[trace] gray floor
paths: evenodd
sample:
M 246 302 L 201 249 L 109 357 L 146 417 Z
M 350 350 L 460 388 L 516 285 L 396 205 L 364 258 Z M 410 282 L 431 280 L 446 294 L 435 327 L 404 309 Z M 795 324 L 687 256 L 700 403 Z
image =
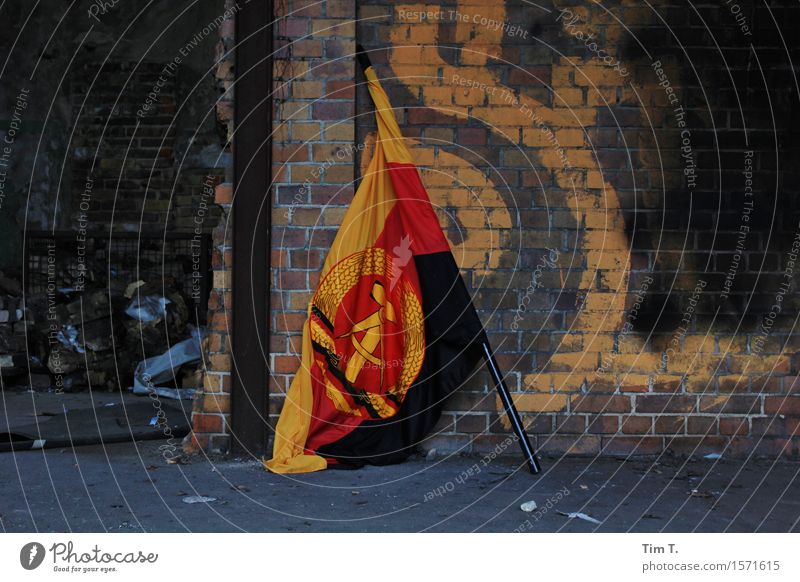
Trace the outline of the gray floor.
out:
M 499 458 L 489 462 L 479 458 L 413 459 L 401 465 L 355 471 L 332 471 L 289 477 L 267 473 L 255 459 L 193 457 L 184 464 L 168 464 L 159 450 L 160 441 L 0 454 L 0 530 L 10 532 L 37 531 L 275 531 L 279 532 L 470 531 L 590 532 L 595 531 L 800 531 L 800 464 L 787 463 L 662 459 L 658 462 L 579 458 L 543 459 L 544 472 L 535 477 L 518 468 L 513 458 Z M 539 507 L 528 514 L 520 509 L 521 503 L 533 500 Z M 602 523 L 596 524 L 577 517 L 570 518 L 560 513 L 581 513 Z M 198 494 L 215 500 L 186 503 Z

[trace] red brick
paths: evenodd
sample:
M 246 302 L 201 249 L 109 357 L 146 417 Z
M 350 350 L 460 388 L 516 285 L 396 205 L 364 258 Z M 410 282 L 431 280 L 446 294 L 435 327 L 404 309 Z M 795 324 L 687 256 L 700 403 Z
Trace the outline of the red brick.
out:
M 321 57 L 323 53 L 323 46 L 320 40 L 307 39 L 303 40 L 299 40 L 293 43 L 291 51 L 293 57 Z
M 231 370 L 231 360 L 230 355 L 226 354 L 215 354 L 208 357 L 209 371 L 230 372 Z
M 555 418 L 554 432 L 558 434 L 582 434 L 586 432 L 586 416 L 581 414 L 571 414 L 569 415 L 557 415 Z
M 655 395 L 640 394 L 635 397 L 635 411 L 638 413 L 655 413 L 657 414 L 679 412 L 694 412 L 696 407 L 696 399 L 688 396 L 677 396 Z
M 226 414 L 230 412 L 230 395 L 226 394 L 205 394 L 203 397 L 203 412 L 208 413 L 219 413 Z
M 333 101 L 320 101 L 313 104 L 313 115 L 315 120 L 346 120 L 352 118 L 354 111 L 353 103 L 348 101 L 339 102 Z
M 291 12 L 294 17 L 298 18 L 302 17 L 307 18 L 323 17 L 323 9 L 326 3 L 321 2 L 318 0 L 294 0 L 291 5 Z M 279 2 L 275 7 L 281 6 Z M 281 14 L 276 14 L 276 16 L 281 16 Z
M 213 353 L 222 351 L 223 347 L 223 340 L 226 336 L 224 334 L 216 333 L 210 333 L 207 337 L 207 351 Z
M 280 36 L 287 36 L 291 38 L 303 37 L 309 34 L 311 30 L 311 22 L 309 18 L 286 18 L 278 20 L 279 24 L 278 28 Z
M 199 414 L 192 414 L 192 420 L 193 428 L 196 433 L 223 433 L 225 424 L 223 416 L 219 414 L 208 414 L 203 413 Z
M 699 411 L 703 413 L 726 414 L 756 414 L 760 413 L 760 398 L 756 396 L 702 396 L 700 399 L 700 406 Z
M 782 378 L 782 382 L 783 392 L 787 394 L 800 394 L 800 376 L 787 376 Z
M 275 315 L 276 321 L 275 329 L 277 332 L 292 331 L 296 331 L 301 330 L 307 318 L 306 313 L 279 313 Z
M 327 93 L 326 98 L 339 99 L 355 99 L 355 87 L 353 82 L 348 80 L 332 80 L 327 83 L 326 87 Z
M 229 329 L 229 327 L 232 323 L 227 313 L 214 313 L 211 318 L 210 324 L 209 326 L 211 330 L 218 331 L 223 331 L 227 332 Z
M 682 434 L 685 430 L 685 424 L 686 418 L 681 416 L 659 416 L 655 418 L 655 434 Z
M 224 182 L 221 184 L 217 184 L 216 188 L 214 188 L 214 201 L 218 204 L 230 204 L 233 200 L 233 185 L 229 182 Z
M 762 377 L 755 377 L 751 378 L 751 388 L 752 392 L 761 393 L 782 393 L 784 389 L 783 384 L 785 378 L 773 376 Z
M 791 395 L 786 397 L 780 396 L 766 396 L 764 402 L 764 412 L 767 414 L 780 414 L 796 416 L 800 415 L 800 395 Z
M 290 252 L 290 266 L 294 269 L 317 269 L 321 268 L 323 258 L 320 250 L 295 250 Z
M 327 59 L 315 66 L 314 75 L 319 78 L 329 80 L 335 79 L 342 80 L 352 80 L 355 72 L 355 62 L 351 59 L 343 59 L 331 60 Z M 352 105 L 352 102 L 342 101 L 342 104 L 348 104 Z
M 325 5 L 325 13 L 328 18 L 355 18 L 356 8 L 357 3 L 352 0 L 326 0 Z
M 670 393 L 674 394 L 681 392 L 682 381 L 682 377 L 676 377 L 672 379 L 668 379 L 663 376 L 657 376 L 658 380 L 653 380 L 653 391 L 661 393 Z
M 272 372 L 278 374 L 294 374 L 298 369 L 300 365 L 300 358 L 296 356 L 288 356 L 274 355 L 274 363 Z
M 740 436 L 749 434 L 749 428 L 747 419 L 743 418 L 719 418 L 719 431 L 721 435 L 738 435 Z
M 690 416 L 687 420 L 687 433 L 690 435 L 705 435 L 707 434 L 712 435 L 717 433 L 717 418 L 713 417 L 697 416 Z
M 309 160 L 308 148 L 306 144 L 293 144 L 284 146 L 278 145 L 273 145 L 272 152 L 273 160 L 277 162 L 304 162 Z
M 208 304 L 208 309 L 215 311 L 222 308 L 222 298 L 220 294 L 221 292 L 216 290 L 212 290 L 209 295 Z
M 572 397 L 571 411 L 576 412 L 613 413 L 621 413 L 630 412 L 631 408 L 631 404 L 630 397 L 626 396 L 602 395 L 578 395 Z
M 591 434 L 613 434 L 617 432 L 619 428 L 619 417 L 612 415 L 601 415 L 597 416 L 589 416 L 587 420 L 588 424 L 587 428 L 587 432 Z
M 553 417 L 550 415 L 536 415 L 538 416 L 523 415 L 522 419 L 528 433 L 531 434 L 541 434 L 548 435 L 553 433 Z M 499 422 L 500 421 L 494 422 L 494 416 L 493 419 L 490 423 L 490 429 L 493 432 L 501 432 L 502 427 Z
M 652 417 L 642 416 L 624 416 L 621 425 L 621 432 L 628 434 L 644 435 L 652 433 L 653 421 Z
M 508 76 L 508 85 L 519 85 L 527 87 L 546 86 L 551 84 L 551 67 L 526 67 L 521 70 L 517 68 L 510 69 Z
M 459 128 L 457 134 L 457 142 L 461 145 L 486 145 L 487 131 L 485 128 Z
M 278 275 L 278 288 L 283 291 L 292 290 L 304 290 L 308 288 L 307 282 L 308 273 L 305 271 L 291 271 L 281 270 Z

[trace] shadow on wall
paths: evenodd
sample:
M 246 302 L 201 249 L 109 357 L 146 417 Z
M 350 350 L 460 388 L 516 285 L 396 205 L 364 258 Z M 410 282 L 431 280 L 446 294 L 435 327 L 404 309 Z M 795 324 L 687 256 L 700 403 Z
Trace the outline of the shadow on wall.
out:
M 796 273 L 785 278 L 785 266 L 800 223 L 800 170 L 792 161 L 798 150 L 797 81 L 787 59 L 785 40 L 776 29 L 793 30 L 800 22 L 800 11 L 775 4 L 770 8 L 759 2 L 740 2 L 729 7 L 709 6 L 661 9 L 658 16 L 641 10 L 644 20 L 622 44 L 619 55 L 634 71 L 632 82 L 641 88 L 644 105 L 639 130 L 621 132 L 632 136 L 640 150 L 637 176 L 640 189 L 619 187 L 627 232 L 638 263 L 655 268 L 657 283 L 645 299 L 636 329 L 673 331 L 687 311 L 693 309 L 698 328 L 724 332 L 756 330 L 772 308 L 783 282 L 796 285 Z M 779 319 L 788 330 L 800 302 L 788 296 Z M 624 119 L 629 111 L 624 103 L 610 109 Z M 692 306 L 697 286 L 705 286 Z

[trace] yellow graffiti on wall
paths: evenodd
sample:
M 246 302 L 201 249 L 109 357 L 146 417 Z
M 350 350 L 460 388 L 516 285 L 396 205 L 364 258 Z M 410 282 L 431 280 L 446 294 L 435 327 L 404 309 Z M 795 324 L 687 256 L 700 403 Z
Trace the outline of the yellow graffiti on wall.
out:
M 503 28 L 483 25 L 468 18 L 457 19 L 454 40 L 461 49 L 443 59 L 444 52 L 455 50 L 439 44 L 439 22 L 433 19 L 401 19 L 398 14 L 431 13 L 441 8 L 439 4 L 395 4 L 395 18 L 389 34 L 392 45 L 388 61 L 397 79 L 414 95 L 419 95 L 424 106 L 457 119 L 478 118 L 498 137 L 536 152 L 532 158 L 544 170 L 552 173 L 559 188 L 571 192 L 567 204 L 579 234 L 576 254 L 580 259 L 577 265 L 560 264 L 562 274 L 580 272 L 577 312 L 564 339 L 539 372 L 525 376 L 525 386 L 532 391 L 551 394 L 548 402 L 536 401 L 529 409 L 564 408 L 566 401 L 557 399 L 557 393 L 583 390 L 622 391 L 705 391 L 734 338 L 715 349 L 713 337 L 686 335 L 681 352 L 670 356 L 669 374 L 663 369 L 662 350 L 635 333 L 624 333 L 626 302 L 636 290 L 629 289 L 630 249 L 617 193 L 607 180 L 584 128 L 593 128 L 598 113 L 617 92 L 630 93 L 629 80 L 591 59 L 557 57 L 550 70 L 554 106 L 549 106 L 524 93 L 518 95 L 498 78 L 489 60 L 503 61 Z M 456 257 L 466 269 L 493 269 L 503 263 L 498 234 L 512 229 L 512 216 L 500 192 L 502 185 L 494 175 L 490 179 L 455 147 L 453 153 L 445 153 L 440 144 L 414 140 L 414 150 L 433 203 L 440 207 L 455 207 L 455 218 L 469 229 L 465 242 L 453 241 Z M 506 22 L 504 1 L 460 0 L 454 10 L 463 15 L 478 13 L 487 20 Z M 742 373 L 767 373 L 774 360 L 739 355 L 740 372 L 718 380 L 734 384 L 748 379 Z M 623 35 L 607 19 L 606 41 Z M 490 209 L 493 220 L 480 223 L 481 205 Z M 531 77 L 531 86 L 542 86 Z

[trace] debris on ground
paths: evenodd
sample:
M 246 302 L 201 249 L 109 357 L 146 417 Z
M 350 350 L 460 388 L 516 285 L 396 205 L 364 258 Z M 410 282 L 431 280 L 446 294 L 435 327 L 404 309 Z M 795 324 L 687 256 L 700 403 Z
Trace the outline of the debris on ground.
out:
M 714 498 L 715 494 L 711 492 L 707 491 L 702 491 L 698 489 L 693 489 L 687 494 L 691 497 L 704 498 Z
M 531 500 L 532 501 L 525 502 L 520 505 L 520 509 L 525 512 L 531 512 L 537 509 L 538 505 L 535 501 Z
M 159 321 L 168 314 L 166 307 L 170 302 L 167 298 L 153 294 L 144 296 L 137 296 L 132 299 L 125 311 L 127 315 L 141 322 L 150 323 Z
M 566 513 L 568 512 L 557 511 L 558 514 L 566 517 L 570 519 L 580 519 L 592 523 L 600 525 L 602 522 L 584 513 L 580 512 L 574 512 Z
M 169 350 L 162 354 L 145 359 L 137 365 L 134 371 L 134 379 L 132 388 L 133 394 L 144 395 L 154 393 L 163 397 L 178 399 L 191 399 L 196 391 L 201 386 L 197 385 L 187 387 L 174 387 L 167 385 L 175 382 L 180 375 L 181 366 L 188 365 L 192 370 L 190 377 L 201 378 L 193 371 L 199 368 L 201 361 L 201 346 L 203 334 L 202 328 L 192 328 L 190 337 L 173 345 Z
M 57 275 L 65 283 L 25 293 L 16 280 L 21 280 L 21 273 L 0 273 L 0 366 L 6 387 L 13 389 L 27 387 L 37 391 L 77 392 L 91 389 L 115 391 L 131 387 L 136 364 L 155 356 L 164 356 L 173 345 L 191 337 L 189 299 L 182 288 L 182 281 L 168 274 L 149 281 L 140 279 L 127 283 L 117 275 L 106 281 L 83 280 L 81 285 L 73 284 L 74 274 L 67 269 Z M 201 364 L 194 359 L 181 364 L 168 379 L 160 380 L 159 387 L 185 391 L 186 396 L 201 385 Z
M 213 497 L 195 495 L 193 496 L 189 496 L 183 497 L 182 501 L 187 504 L 210 503 L 216 501 L 217 499 Z

